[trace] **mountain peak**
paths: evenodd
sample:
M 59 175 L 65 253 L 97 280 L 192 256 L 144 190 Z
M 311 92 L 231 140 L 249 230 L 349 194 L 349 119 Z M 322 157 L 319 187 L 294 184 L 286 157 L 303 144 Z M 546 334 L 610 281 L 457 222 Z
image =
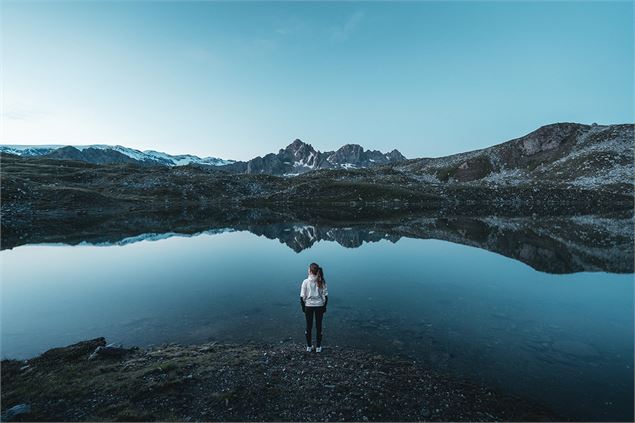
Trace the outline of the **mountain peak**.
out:
M 312 149 L 312 147 L 310 144 L 306 143 L 299 139 L 296 139 L 288 145 L 284 150 L 293 152 L 298 150 L 302 148 L 308 148 Z
M 313 168 L 317 165 L 318 153 L 311 145 L 304 142 L 299 139 L 296 139 L 278 154 L 288 156 L 298 165 Z
M 364 149 L 361 145 L 357 144 L 345 144 L 336 151 L 358 151 L 362 152 L 365 150 Z
M 394 149 L 387 154 L 388 158 L 392 161 L 397 161 L 406 160 L 406 158 L 399 150 L 395 149 Z

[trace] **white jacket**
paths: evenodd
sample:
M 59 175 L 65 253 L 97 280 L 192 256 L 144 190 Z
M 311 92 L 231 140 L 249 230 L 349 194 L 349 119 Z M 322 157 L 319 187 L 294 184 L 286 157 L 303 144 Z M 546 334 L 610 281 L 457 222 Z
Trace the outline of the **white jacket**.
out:
M 311 307 L 322 307 L 325 303 L 325 298 L 328 294 L 327 285 L 325 281 L 322 289 L 318 288 L 317 283 L 317 275 L 310 274 L 308 278 L 303 281 L 301 286 L 300 295 L 303 299 L 306 306 Z

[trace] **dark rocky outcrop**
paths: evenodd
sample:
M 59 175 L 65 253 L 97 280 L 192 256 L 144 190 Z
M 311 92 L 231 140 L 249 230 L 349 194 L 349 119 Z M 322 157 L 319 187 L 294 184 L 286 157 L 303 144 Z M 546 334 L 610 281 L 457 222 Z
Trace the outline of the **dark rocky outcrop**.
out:
M 55 348 L 47 351 L 40 356 L 38 360 L 45 361 L 61 362 L 74 361 L 80 359 L 86 359 L 98 348 L 105 347 L 106 343 L 105 338 L 102 337 L 84 341 L 65 347 Z

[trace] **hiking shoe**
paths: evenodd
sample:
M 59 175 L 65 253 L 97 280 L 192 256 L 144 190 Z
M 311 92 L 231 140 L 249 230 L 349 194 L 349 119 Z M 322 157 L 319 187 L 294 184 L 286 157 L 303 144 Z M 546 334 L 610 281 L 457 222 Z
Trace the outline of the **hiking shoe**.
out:
M 322 351 L 322 347 L 320 346 L 321 347 L 316 347 L 316 353 L 321 353 Z
M 312 350 L 312 346 L 307 346 L 306 349 L 307 352 L 311 352 Z

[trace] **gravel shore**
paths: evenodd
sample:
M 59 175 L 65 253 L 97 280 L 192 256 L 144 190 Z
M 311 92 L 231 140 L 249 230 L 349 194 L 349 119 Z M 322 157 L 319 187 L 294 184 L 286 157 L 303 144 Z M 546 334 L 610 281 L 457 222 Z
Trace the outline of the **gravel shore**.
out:
M 303 345 L 289 341 L 272 344 L 206 344 L 185 346 L 172 344 L 148 349 L 133 349 L 110 355 L 104 354 L 88 359 L 97 347 L 107 345 L 103 337 L 51 350 L 31 360 L 2 360 L 2 412 L 21 404 L 29 405 L 30 412 L 14 416 L 13 420 L 44 421 L 369 421 L 560 421 L 565 419 L 540 406 L 423 368 L 416 362 L 337 347 L 326 347 L 321 354 L 303 352 Z

